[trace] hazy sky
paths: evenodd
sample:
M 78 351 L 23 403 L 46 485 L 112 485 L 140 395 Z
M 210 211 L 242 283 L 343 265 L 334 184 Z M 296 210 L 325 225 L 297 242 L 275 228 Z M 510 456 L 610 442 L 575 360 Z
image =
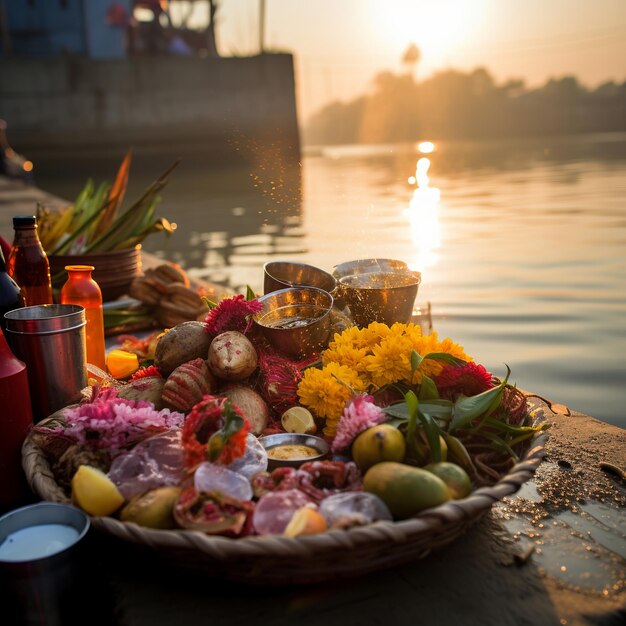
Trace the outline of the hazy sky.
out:
M 480 65 L 486 67 L 498 78 L 522 77 L 531 85 L 542 84 L 548 77 L 575 74 L 585 83 L 594 86 L 608 79 L 626 80 L 626 0 L 266 0 L 266 47 L 273 50 L 286 50 L 295 53 L 299 106 L 302 121 L 330 100 L 347 100 L 365 92 L 371 85 L 371 78 L 382 69 L 400 70 L 400 60 L 409 43 L 415 42 L 423 54 L 417 74 L 422 78 L 446 67 L 469 69 Z M 220 0 L 218 43 L 222 55 L 247 54 L 258 51 L 258 0 Z

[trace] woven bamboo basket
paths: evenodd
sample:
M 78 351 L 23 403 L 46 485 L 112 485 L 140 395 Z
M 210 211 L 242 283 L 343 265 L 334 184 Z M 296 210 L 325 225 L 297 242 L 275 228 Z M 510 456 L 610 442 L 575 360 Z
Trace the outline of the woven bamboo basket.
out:
M 534 473 L 543 458 L 546 434 L 541 432 L 536 434 L 523 458 L 495 485 L 478 489 L 465 499 L 452 501 L 422 512 L 414 518 L 396 522 L 380 522 L 347 530 L 334 530 L 316 535 L 293 538 L 282 536 L 258 536 L 236 539 L 206 535 L 198 531 L 176 530 L 154 530 L 108 517 L 92 517 L 92 526 L 101 531 L 158 552 L 166 560 L 179 567 L 234 580 L 263 585 L 277 585 L 319 582 L 330 578 L 345 578 L 366 574 L 422 558 L 457 539 L 489 510 L 494 503 L 515 493 Z M 43 499 L 56 502 L 69 503 L 69 498 L 56 482 L 46 458 L 34 441 L 29 436 L 23 445 L 22 460 L 26 476 L 34 492 Z

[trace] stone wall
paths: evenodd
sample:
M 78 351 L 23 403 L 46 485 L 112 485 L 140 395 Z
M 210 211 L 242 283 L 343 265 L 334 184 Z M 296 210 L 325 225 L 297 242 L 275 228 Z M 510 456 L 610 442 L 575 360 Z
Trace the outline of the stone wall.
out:
M 19 148 L 26 146 L 84 146 L 96 143 L 100 145 L 160 143 L 174 141 L 202 141 L 221 149 L 227 146 L 235 151 L 242 142 L 271 142 L 292 155 L 299 157 L 299 144 L 292 55 L 287 54 L 266 54 L 253 57 L 208 59 L 185 57 L 141 57 L 121 60 L 55 59 L 46 60 L 24 59 L 0 60 L 0 116 L 7 121 L 10 142 Z

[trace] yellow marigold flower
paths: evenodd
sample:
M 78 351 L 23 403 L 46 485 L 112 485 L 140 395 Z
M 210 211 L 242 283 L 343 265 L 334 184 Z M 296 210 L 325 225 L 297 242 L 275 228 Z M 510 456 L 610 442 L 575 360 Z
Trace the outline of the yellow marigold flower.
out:
M 354 347 L 359 346 L 362 342 L 361 335 L 361 331 L 358 327 L 354 326 L 349 328 L 348 328 L 341 333 L 336 333 L 333 338 L 333 340 L 328 344 L 330 349 L 341 346 L 349 346 Z
M 372 355 L 365 358 L 367 370 L 371 378 L 372 382 L 376 387 L 380 387 L 408 378 L 411 371 L 410 359 L 411 349 L 411 343 L 408 337 L 402 335 L 398 336 L 391 335 L 372 348 Z
M 423 336 L 418 340 L 413 342 L 413 348 L 422 356 L 432 353 L 446 353 L 466 361 L 473 360 L 464 351 L 463 347 L 455 343 L 449 338 L 439 341 L 436 331 L 429 335 Z M 443 368 L 444 364 L 440 361 L 432 359 L 426 359 L 421 362 L 420 366 L 406 382 L 416 384 L 420 383 L 424 375 L 432 378 L 438 375 Z
M 385 324 L 377 322 L 371 322 L 367 328 L 361 329 L 361 337 L 362 345 L 365 347 L 371 348 L 390 335 L 391 331 L 390 327 Z
M 472 357 L 465 353 L 464 348 L 458 344 L 454 343 L 450 338 L 444 338 L 439 344 L 438 352 L 444 352 L 450 354 L 467 362 L 473 361 Z M 436 333 L 434 333 L 436 337 Z
M 338 419 L 342 413 L 346 403 L 352 396 L 354 392 L 359 393 L 365 391 L 365 385 L 359 378 L 357 373 L 346 366 L 330 362 L 321 370 L 310 368 L 306 370 L 303 377 L 298 386 L 298 395 L 303 405 L 311 409 L 320 417 Z
M 365 348 L 358 349 L 347 345 L 339 346 L 325 350 L 322 356 L 322 362 L 324 365 L 333 362 L 346 366 L 360 373 L 366 370 L 363 360 L 367 353 Z
M 422 336 L 421 327 L 412 323 L 408 323 L 410 324 L 404 325 L 404 333 L 412 342 L 416 342 L 420 340 Z
M 336 433 L 341 417 L 341 415 L 336 418 L 330 418 L 326 420 L 323 430 L 323 434 L 328 437 L 333 437 Z

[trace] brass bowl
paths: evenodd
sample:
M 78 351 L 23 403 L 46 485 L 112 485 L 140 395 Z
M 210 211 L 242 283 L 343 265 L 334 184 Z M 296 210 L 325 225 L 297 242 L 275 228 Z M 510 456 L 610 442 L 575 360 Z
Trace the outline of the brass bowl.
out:
M 331 325 L 330 311 L 333 304 L 333 297 L 326 291 L 311 287 L 293 287 L 272 292 L 257 299 L 263 306 L 262 310 L 255 314 L 253 319 L 271 345 L 286 356 L 294 358 L 304 358 L 322 350 L 326 345 L 330 333 Z
M 369 258 L 365 259 L 359 259 L 346 262 L 336 265 L 333 269 L 333 275 L 337 281 L 337 286 L 333 295 L 335 299 L 335 306 L 341 309 L 348 305 L 344 288 L 341 283 L 341 279 L 347 276 L 358 275 L 373 273 L 405 273 L 410 271 L 408 266 L 404 261 L 384 258 Z
M 323 439 L 313 435 L 293 433 L 280 433 L 276 434 L 263 436 L 258 439 L 267 452 L 279 446 L 292 445 L 305 446 L 316 450 L 318 454 L 311 456 L 296 457 L 288 459 L 281 459 L 273 458 L 268 455 L 268 469 L 272 470 L 279 467 L 297 467 L 307 462 L 321 460 L 328 455 L 330 448 L 329 444 Z
M 278 261 L 273 261 L 264 264 L 264 293 L 268 294 L 275 291 L 291 287 L 302 286 L 315 287 L 323 290 L 332 293 L 336 286 L 336 280 L 332 275 L 317 267 L 301 263 Z
M 397 273 L 403 273 L 409 271 L 409 267 L 404 261 L 384 258 L 369 258 L 367 259 L 359 259 L 342 263 L 337 265 L 333 269 L 333 275 L 338 281 L 342 278 L 349 275 L 370 273 L 374 272 Z
M 421 278 L 420 272 L 406 271 L 402 273 L 374 272 L 344 276 L 340 281 L 341 294 L 345 298 L 355 323 L 359 327 L 365 327 L 374 322 L 384 323 L 390 326 L 396 322 L 407 323 L 411 321 L 413 308 Z

